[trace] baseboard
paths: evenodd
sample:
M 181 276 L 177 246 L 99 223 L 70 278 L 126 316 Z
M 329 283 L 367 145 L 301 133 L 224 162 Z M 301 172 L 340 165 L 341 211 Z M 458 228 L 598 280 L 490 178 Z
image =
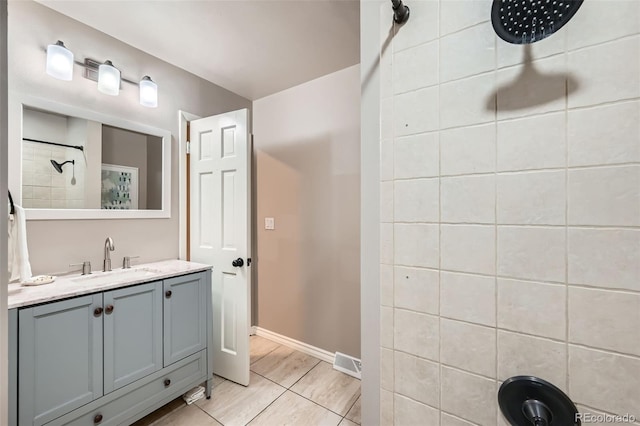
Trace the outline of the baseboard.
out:
M 334 363 L 334 354 L 325 350 L 316 347 L 282 335 L 256 326 L 253 327 L 254 334 L 266 338 L 275 342 L 315 357 L 329 363 Z
M 257 326 L 251 326 L 249 331 L 250 331 L 249 335 L 251 336 L 252 335 L 256 335 L 256 330 Z

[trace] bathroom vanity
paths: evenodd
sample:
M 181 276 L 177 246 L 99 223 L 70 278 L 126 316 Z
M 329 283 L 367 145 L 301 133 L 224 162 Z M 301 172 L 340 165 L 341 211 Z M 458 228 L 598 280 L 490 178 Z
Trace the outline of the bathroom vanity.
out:
M 78 275 L 59 277 L 54 283 L 36 287 L 9 286 L 9 317 L 10 425 L 114 425 L 129 424 L 162 406 L 194 387 L 206 382 L 206 397 L 211 395 L 212 372 L 211 351 L 212 343 L 211 266 L 176 260 L 172 260 L 83 276 Z

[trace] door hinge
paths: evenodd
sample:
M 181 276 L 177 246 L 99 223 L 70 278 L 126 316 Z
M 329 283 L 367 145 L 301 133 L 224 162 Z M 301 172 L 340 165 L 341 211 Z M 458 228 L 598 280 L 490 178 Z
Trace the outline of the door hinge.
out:
M 247 258 L 247 266 L 251 266 L 252 259 L 251 258 Z
M 187 141 L 186 144 L 186 154 L 190 154 L 190 141 Z

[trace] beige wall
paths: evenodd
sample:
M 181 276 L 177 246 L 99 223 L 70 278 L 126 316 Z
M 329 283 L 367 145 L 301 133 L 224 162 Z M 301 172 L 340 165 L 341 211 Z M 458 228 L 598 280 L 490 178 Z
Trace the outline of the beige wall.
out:
M 67 264 L 89 259 L 96 270 L 102 263 L 104 238 L 113 237 L 116 247 L 113 258 L 118 259 L 126 255 L 141 255 L 140 262 L 178 257 L 178 149 L 176 136 L 178 132 L 178 110 L 182 109 L 201 116 L 208 116 L 227 111 L 251 107 L 251 103 L 245 99 L 56 12 L 32 1 L 16 1 L 9 4 L 9 86 L 11 91 L 43 98 L 169 130 L 173 134 L 172 149 L 172 202 L 170 219 L 136 220 L 32 221 L 27 224 L 30 257 L 34 274 L 62 272 L 68 269 Z M 65 82 L 49 77 L 45 72 L 45 47 L 59 39 L 63 40 L 68 48 L 74 52 L 77 61 L 87 57 L 99 60 L 109 59 L 120 68 L 124 77 L 135 80 L 148 74 L 159 84 L 159 108 L 151 109 L 139 105 L 137 88 L 125 83 L 119 96 L 113 97 L 98 92 L 95 82 L 83 78 L 79 67 L 75 68 L 73 82 Z M 16 152 L 16 146 L 12 145 L 10 151 Z
M 360 358 L 359 262 L 360 170 L 359 151 L 359 66 L 354 66 L 256 101 L 253 115 L 256 218 L 257 275 L 254 291 L 254 323 L 258 326 L 332 352 L 339 351 Z M 264 217 L 275 217 L 275 231 L 264 230 Z
M 530 47 L 510 45 L 497 38 L 489 22 L 490 0 L 438 1 L 411 1 L 411 18 L 382 49 L 392 21 L 392 8 L 383 6 L 378 38 L 363 39 L 361 43 L 376 44 L 381 54 L 380 119 L 380 146 L 362 148 L 380 152 L 380 274 L 381 376 L 380 415 L 382 424 L 505 425 L 497 404 L 496 391 L 503 380 L 516 375 L 537 375 L 565 390 L 583 412 L 640 415 L 640 261 L 640 3 L 632 0 L 586 1 L 571 22 L 555 35 Z M 527 49 L 532 56 L 523 66 Z

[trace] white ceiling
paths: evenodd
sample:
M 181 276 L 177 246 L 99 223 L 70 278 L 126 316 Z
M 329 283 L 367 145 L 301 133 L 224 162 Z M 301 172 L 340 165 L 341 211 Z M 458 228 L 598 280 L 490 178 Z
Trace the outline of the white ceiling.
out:
M 38 0 L 43 4 L 161 59 L 247 98 L 254 100 L 358 63 L 359 59 L 359 0 L 235 0 L 231 1 L 195 0 L 100 0 L 84 1 Z

